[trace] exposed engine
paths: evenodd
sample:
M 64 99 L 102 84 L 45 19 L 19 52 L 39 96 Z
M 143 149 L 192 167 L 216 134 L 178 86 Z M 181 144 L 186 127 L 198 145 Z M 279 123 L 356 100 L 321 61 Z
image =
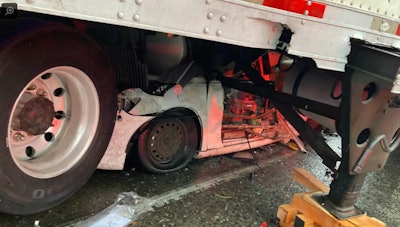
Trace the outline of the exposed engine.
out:
M 280 128 L 277 123 L 275 110 L 271 108 L 268 108 L 268 103 L 266 99 L 249 93 L 229 88 L 225 88 L 224 112 L 223 125 L 224 132 L 223 133 L 224 139 L 242 136 L 244 131 L 249 137 L 258 136 L 270 138 L 275 138 Z M 238 129 L 241 133 L 237 133 Z

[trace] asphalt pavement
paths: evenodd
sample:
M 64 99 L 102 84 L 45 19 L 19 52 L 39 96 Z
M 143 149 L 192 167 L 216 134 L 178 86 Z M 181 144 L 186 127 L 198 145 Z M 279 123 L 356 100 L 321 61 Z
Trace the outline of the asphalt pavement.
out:
M 292 170 L 296 167 L 302 167 L 310 171 L 322 181 L 328 184 L 331 180 L 320 158 L 312 151 L 307 154 L 292 150 L 282 144 L 274 144 L 269 146 L 248 151 L 248 155 L 254 159 L 238 158 L 229 155 L 193 160 L 185 169 L 172 173 L 160 175 L 149 174 L 132 171 L 129 176 L 123 176 L 117 171 L 105 171 L 97 170 L 88 183 L 71 198 L 59 205 L 47 211 L 32 215 L 25 216 L 0 214 L 0 226 L 85 226 L 105 209 L 115 208 L 115 200 L 125 193 L 132 193 L 140 198 L 130 211 L 132 218 L 127 226 L 259 226 L 263 223 L 267 223 L 271 226 L 276 226 L 276 212 L 280 204 L 289 203 L 295 193 L 308 190 L 292 180 Z M 390 227 L 400 226 L 400 151 L 396 151 L 390 157 L 384 170 L 368 175 L 367 180 L 357 201 L 356 205 L 370 216 L 375 217 L 383 221 Z

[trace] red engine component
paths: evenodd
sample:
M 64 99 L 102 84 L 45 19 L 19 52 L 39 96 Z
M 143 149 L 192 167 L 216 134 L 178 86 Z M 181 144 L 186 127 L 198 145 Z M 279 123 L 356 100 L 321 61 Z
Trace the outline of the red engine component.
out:
M 247 115 L 257 113 L 257 104 L 254 95 L 251 94 L 246 92 L 238 91 L 236 97 L 231 97 L 233 98 L 229 99 L 229 104 L 231 113 L 241 115 Z

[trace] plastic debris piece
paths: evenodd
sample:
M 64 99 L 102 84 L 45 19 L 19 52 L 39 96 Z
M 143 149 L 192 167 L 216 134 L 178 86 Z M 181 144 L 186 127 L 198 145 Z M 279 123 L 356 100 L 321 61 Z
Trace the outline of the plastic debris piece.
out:
M 133 192 L 124 192 L 119 194 L 118 195 L 116 201 L 111 205 L 99 213 L 93 216 L 88 219 L 74 224 L 73 226 L 80 227 L 86 226 L 93 227 L 122 227 L 126 226 L 134 220 L 138 218 L 138 216 L 148 211 L 152 210 L 153 200 L 148 198 L 142 197 Z

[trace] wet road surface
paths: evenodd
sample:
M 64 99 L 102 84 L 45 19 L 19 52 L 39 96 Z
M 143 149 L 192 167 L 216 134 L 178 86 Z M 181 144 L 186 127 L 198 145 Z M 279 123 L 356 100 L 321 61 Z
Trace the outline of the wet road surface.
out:
M 271 222 L 269 226 L 275 226 L 272 221 L 275 217 L 278 206 L 285 203 L 290 203 L 293 194 L 307 190 L 292 180 L 292 168 L 297 167 L 303 167 L 311 172 L 328 185 L 331 180 L 326 174 L 327 168 L 321 163 L 321 159 L 313 152 L 306 154 L 291 150 L 281 144 L 275 144 L 270 146 L 249 151 L 253 156 L 255 160 L 246 160 L 234 158 L 230 155 L 209 158 L 192 161 L 187 168 L 173 173 L 158 175 L 133 172 L 127 177 L 122 177 L 118 171 L 105 171 L 97 170 L 87 184 L 71 198 L 50 210 L 36 214 L 23 216 L 0 214 L 0 226 L 34 226 L 35 221 L 40 226 L 72 226 L 100 212 L 112 204 L 121 192 L 133 192 L 147 198 L 156 198 L 160 195 L 174 195 L 173 190 L 186 191 L 177 201 L 173 198 L 161 203 L 151 211 L 144 213 L 128 226 L 258 226 L 265 221 Z M 356 205 L 370 216 L 375 217 L 383 221 L 390 227 L 400 227 L 400 151 L 396 151 L 390 157 L 388 162 L 383 171 L 370 174 Z

